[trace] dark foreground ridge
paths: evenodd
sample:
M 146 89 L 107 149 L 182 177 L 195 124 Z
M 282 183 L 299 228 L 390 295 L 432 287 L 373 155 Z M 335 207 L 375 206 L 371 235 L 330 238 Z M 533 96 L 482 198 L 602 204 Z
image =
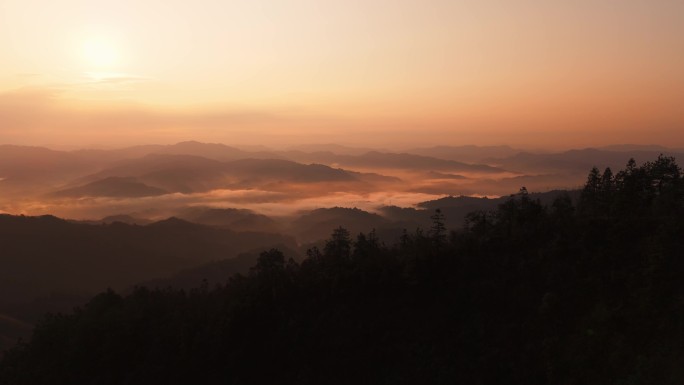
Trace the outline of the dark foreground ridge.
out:
M 528 196 L 524 188 L 494 211 L 470 213 L 465 230 L 447 233 L 441 212 L 435 212 L 431 229 L 405 234 L 397 245 L 381 245 L 374 233 L 358 235 L 353 241 L 346 229 L 337 228 L 322 250 L 312 249 L 302 264 L 287 259 L 276 249 L 263 253 L 247 276 L 235 275 L 224 285 L 186 291 L 174 289 L 152 290 L 141 287 L 125 297 L 107 290 L 70 314 L 47 315 L 36 327 L 32 339 L 8 351 L 0 363 L 0 384 L 253 384 L 257 383 L 348 384 L 681 384 L 684 380 L 684 180 L 673 158 L 662 157 L 638 167 L 632 160 L 620 173 L 592 170 L 577 206 L 565 195 L 546 206 Z

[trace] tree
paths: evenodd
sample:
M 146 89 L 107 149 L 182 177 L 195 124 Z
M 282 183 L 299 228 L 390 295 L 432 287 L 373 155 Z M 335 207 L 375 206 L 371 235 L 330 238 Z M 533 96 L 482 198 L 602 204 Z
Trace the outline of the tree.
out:
M 607 167 L 601 177 L 600 190 L 605 193 L 610 193 L 614 190 L 615 186 L 615 182 L 612 171 L 611 171 L 610 167 Z
M 603 177 L 597 167 L 593 167 L 589 173 L 581 194 L 578 208 L 580 212 L 588 216 L 599 216 L 603 214 L 602 196 L 604 183 L 609 184 L 612 177 L 612 172 L 608 169 L 609 174 L 606 181 Z
M 331 236 L 331 239 L 326 242 L 324 249 L 324 255 L 327 257 L 334 257 L 344 259 L 349 259 L 351 252 L 352 243 L 351 241 L 350 234 L 348 230 L 340 226 L 334 230 Z
M 280 272 L 284 270 L 285 264 L 285 257 L 282 252 L 277 249 L 270 249 L 270 250 L 262 252 L 258 258 L 255 266 L 250 269 L 252 274 L 268 276 L 276 272 Z
M 658 158 L 655 161 L 646 163 L 645 167 L 650 178 L 651 184 L 655 194 L 659 195 L 672 188 L 680 182 L 681 169 L 676 163 L 674 157 L 667 157 L 660 154 Z
M 601 174 L 597 167 L 592 167 L 587 177 L 587 180 L 583 188 L 582 193 L 580 199 L 580 206 L 591 206 L 599 193 L 601 189 Z
M 440 246 L 444 244 L 446 240 L 446 234 L 445 217 L 440 209 L 436 209 L 434 214 L 430 217 L 432 221 L 432 226 L 429 232 L 430 237 L 436 246 Z
M 377 254 L 380 248 L 380 243 L 377 237 L 375 229 L 373 229 L 367 236 L 362 233 L 358 234 L 356 241 L 354 243 L 354 250 L 353 255 L 355 259 L 362 258 L 366 258 L 371 255 Z

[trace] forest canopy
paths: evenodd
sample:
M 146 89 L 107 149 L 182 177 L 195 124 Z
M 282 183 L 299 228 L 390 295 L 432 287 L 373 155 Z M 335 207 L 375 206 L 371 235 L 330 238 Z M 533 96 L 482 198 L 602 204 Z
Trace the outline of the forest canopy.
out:
M 681 384 L 684 379 L 684 219 L 684 178 L 674 158 L 663 156 L 639 166 L 631 159 L 621 171 L 591 169 L 578 202 L 563 194 L 548 206 L 530 197 L 525 187 L 494 210 L 469 213 L 463 230 L 448 231 L 441 210 L 435 210 L 429 230 L 405 231 L 397 244 L 383 244 L 374 232 L 353 234 L 341 227 L 334 230 L 322 249 L 312 248 L 301 263 L 287 258 L 277 249 L 263 252 L 248 274 L 226 277 L 226 283 L 212 287 L 205 283 L 192 290 L 140 287 L 125 295 L 108 290 L 68 314 L 47 314 L 35 328 L 32 338 L 7 351 L 0 362 L 0 384 L 247 384 L 251 383 L 332 384 L 366 383 L 383 384 L 448 383 L 488 384 Z

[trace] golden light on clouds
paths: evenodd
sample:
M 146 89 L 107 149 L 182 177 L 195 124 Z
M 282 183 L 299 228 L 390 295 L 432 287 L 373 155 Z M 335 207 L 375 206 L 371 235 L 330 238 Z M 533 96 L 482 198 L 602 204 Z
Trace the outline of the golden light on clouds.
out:
M 619 141 L 648 140 L 648 132 L 663 133 L 654 139 L 684 146 L 684 118 L 679 100 L 684 100 L 684 31 L 684 1 L 613 0 L 558 2 L 535 0 L 446 1 L 378 0 L 364 2 L 305 0 L 277 1 L 167 1 L 5 0 L 0 5 L 0 92 L 8 97 L 29 90 L 53 95 L 54 125 L 62 128 L 52 136 L 75 138 L 84 136 L 81 121 L 93 119 L 75 115 L 93 101 L 110 103 L 104 109 L 122 115 L 101 124 L 109 127 L 112 121 L 138 126 L 119 127 L 119 132 L 133 132 L 152 141 L 168 142 L 181 138 L 248 141 L 244 135 L 259 127 L 257 138 L 317 135 L 362 143 L 367 137 L 387 138 L 387 131 L 402 133 L 391 138 L 410 143 L 412 134 L 438 141 L 483 143 L 495 140 L 544 143 L 571 137 L 576 145 L 587 132 L 600 133 L 587 140 L 610 142 L 614 132 L 630 133 Z M 0 142 L 25 141 L 31 135 L 9 135 L 23 129 L 0 127 Z M 220 120 L 215 116 L 269 116 L 269 118 Z M 26 118 L 21 121 L 32 130 L 47 128 Z M 17 116 L 1 116 L 4 122 L 17 120 Z M 177 120 L 179 115 L 197 117 Z M 7 107 L 5 114 L 17 114 Z M 204 122 L 194 126 L 189 120 Z

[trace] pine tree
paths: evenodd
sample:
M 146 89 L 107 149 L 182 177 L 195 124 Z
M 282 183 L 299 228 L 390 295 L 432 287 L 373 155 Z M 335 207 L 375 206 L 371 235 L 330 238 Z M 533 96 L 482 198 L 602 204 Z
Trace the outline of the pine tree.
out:
M 435 244 L 435 245 L 439 246 L 443 245 L 446 241 L 446 234 L 445 217 L 440 209 L 436 209 L 435 214 L 430 217 L 432 221 L 432 226 L 429 232 L 429 236 Z

